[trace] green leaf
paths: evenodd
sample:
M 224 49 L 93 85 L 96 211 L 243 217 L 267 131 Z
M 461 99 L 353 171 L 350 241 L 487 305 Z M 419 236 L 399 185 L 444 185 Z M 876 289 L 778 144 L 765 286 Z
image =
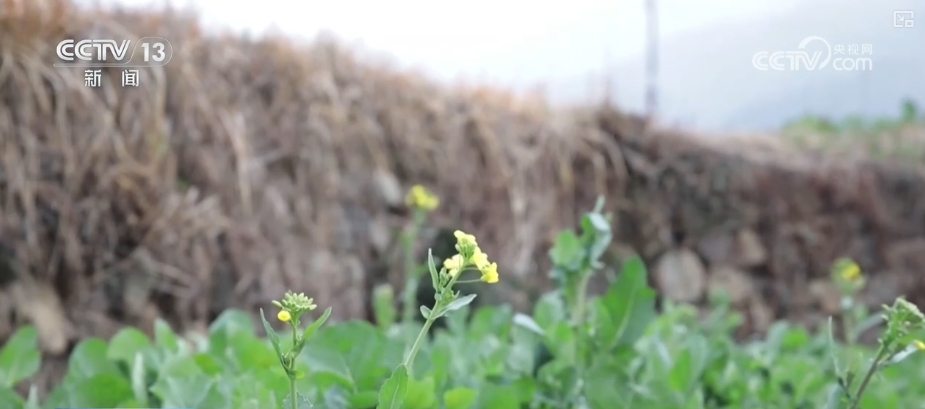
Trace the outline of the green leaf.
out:
M 141 352 L 137 352 L 134 357 L 130 376 L 132 392 L 135 399 L 141 407 L 146 407 L 148 403 L 148 392 L 146 376 L 145 360 Z
M 460 297 L 453 301 L 442 310 L 441 316 L 449 312 L 457 310 L 468 305 L 476 298 L 477 294 L 471 294 Z
M 477 396 L 477 392 L 475 389 L 463 387 L 458 387 L 444 392 L 444 404 L 446 409 L 468 409 L 475 403 Z
M 324 324 L 329 317 L 332 311 L 332 307 L 328 307 L 320 317 L 306 327 L 303 333 L 303 339 L 307 341 L 307 340 L 311 338 L 314 333 Z
M 655 291 L 648 286 L 646 279 L 646 271 L 641 259 L 637 257 L 633 257 L 624 263 L 621 273 L 611 285 L 606 294 L 596 301 L 596 323 L 598 327 L 599 337 L 606 348 L 613 348 L 622 345 L 630 345 L 636 342 L 643 334 L 646 328 L 656 318 L 655 307 Z
M 352 379 L 349 385 L 341 385 L 348 390 L 378 390 L 383 381 L 402 360 L 404 345 L 401 340 L 388 338 L 372 324 L 366 321 L 351 321 L 327 326 L 313 337 L 311 344 L 303 354 L 310 369 L 318 370 L 318 360 L 334 365 L 336 358 L 346 374 L 347 379 Z M 324 357 L 325 353 L 334 353 L 334 358 Z M 334 352 L 324 352 L 331 349 Z
M 586 214 L 581 221 L 583 236 L 588 235 L 591 237 L 585 237 L 586 256 L 590 262 L 595 262 L 601 257 L 608 247 L 612 239 L 612 234 L 609 222 L 598 212 Z
M 479 403 L 477 407 L 485 409 L 504 409 L 519 408 L 522 402 L 513 386 L 507 385 L 498 385 L 487 383 L 480 387 L 478 399 Z
M 107 358 L 108 346 L 101 338 L 86 338 L 77 345 L 69 357 L 68 375 L 78 378 L 88 378 L 100 374 L 106 374 L 121 375 L 121 372 L 115 364 Z
M 616 360 L 604 358 L 595 361 L 585 377 L 587 381 L 585 388 L 589 409 L 613 409 L 617 408 L 626 409 L 636 408 L 634 400 L 639 395 L 632 390 L 627 379 L 620 376 L 621 372 L 624 370 Z
M 298 392 L 296 392 L 296 409 L 312 409 L 313 405 L 305 396 Z M 283 401 L 282 408 L 287 409 L 291 408 L 292 402 L 292 398 L 291 394 L 285 397 Z
M 429 376 L 419 381 L 414 378 L 409 376 L 407 384 L 406 397 L 404 403 L 403 408 L 408 409 L 433 409 L 438 405 L 437 398 L 435 391 L 434 378 Z
M 542 295 L 535 305 L 533 313 L 533 318 L 538 325 L 545 330 L 555 325 L 555 324 L 566 320 L 566 308 L 564 304 L 562 296 L 559 292 L 554 291 Z
M 127 327 L 121 330 L 111 338 L 108 347 L 106 357 L 111 360 L 124 362 L 129 365 L 134 362 L 136 355 L 149 348 L 151 344 L 146 335 L 138 329 Z
M 516 313 L 513 318 L 513 323 L 530 331 L 540 336 L 543 336 L 545 332 L 533 319 L 533 318 L 527 315 L 520 313 Z
M 228 358 L 228 350 L 232 343 L 232 339 L 238 336 L 253 336 L 255 332 L 254 325 L 250 314 L 240 310 L 229 309 L 223 312 L 218 317 L 209 327 L 209 348 L 210 352 L 222 358 Z
M 161 319 L 157 319 L 154 324 L 154 336 L 156 345 L 171 352 L 178 352 L 180 349 L 180 345 L 177 336 L 166 321 Z
M 376 391 L 363 391 L 361 392 L 356 392 L 348 397 L 348 407 L 351 409 L 367 409 L 377 406 L 379 393 Z
M 21 409 L 24 407 L 25 403 L 21 397 L 14 390 L 9 387 L 5 386 L 0 386 L 0 402 L 6 402 L 4 408 L 17 409 Z
M 0 352 L 0 387 L 12 387 L 21 381 L 31 377 L 38 372 L 41 362 L 41 355 L 37 347 L 38 339 L 36 329 L 32 326 L 25 326 L 16 331 L 7 341 Z
M 71 407 L 96 408 L 106 408 L 117 407 L 122 402 L 132 399 L 133 394 L 131 386 L 127 380 L 121 376 L 109 373 L 99 373 L 88 377 L 75 380 L 68 389 L 68 394 L 70 399 Z
M 432 311 L 429 307 L 422 305 L 420 307 L 420 311 L 424 319 L 429 319 Z
M 427 262 L 429 272 L 431 276 L 432 281 L 432 285 L 435 291 L 440 289 L 438 287 L 439 283 L 438 274 L 439 274 L 435 264 L 434 258 L 432 253 L 432 249 L 428 249 L 428 264 Z
M 550 258 L 554 265 L 563 267 L 570 270 L 576 270 L 580 267 L 581 261 L 584 255 L 581 241 L 577 235 L 571 230 L 563 230 L 557 235 L 553 246 L 549 252 Z
M 260 311 L 260 315 L 262 323 L 276 353 L 281 363 L 283 355 L 282 351 L 280 347 L 280 340 L 278 335 L 272 327 L 265 317 L 263 309 L 261 307 Z
M 186 408 L 219 408 L 227 407 L 230 400 L 217 389 L 214 380 L 205 375 L 195 362 L 187 358 L 176 357 L 171 359 L 162 366 L 156 382 L 150 389 L 162 402 L 162 407 Z
M 408 377 L 407 368 L 403 364 L 398 366 L 389 378 L 382 386 L 379 392 L 377 409 L 403 409 L 403 405 L 407 391 Z
M 333 384 L 340 385 L 346 388 L 355 388 L 357 383 L 353 376 L 352 372 L 345 359 L 343 353 L 332 347 L 325 345 L 315 346 L 305 351 L 300 357 L 300 360 L 305 362 L 312 371 L 312 378 L 316 384 L 322 379 L 328 384 Z
M 42 409 L 39 399 L 38 393 L 38 389 L 35 385 L 31 385 L 29 389 L 28 395 L 26 400 L 23 405 L 23 409 Z
M 222 373 L 224 369 L 222 365 L 210 354 L 202 352 L 192 355 L 192 359 L 205 374 L 212 376 L 217 375 Z

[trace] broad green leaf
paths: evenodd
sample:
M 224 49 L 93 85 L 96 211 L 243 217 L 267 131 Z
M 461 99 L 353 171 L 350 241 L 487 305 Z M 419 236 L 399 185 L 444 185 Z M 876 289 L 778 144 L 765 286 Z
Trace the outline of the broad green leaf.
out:
M 468 327 L 465 332 L 467 338 L 476 338 L 481 339 L 488 335 L 492 335 L 502 339 L 506 338 L 511 329 L 514 313 L 513 308 L 508 304 L 497 306 L 486 306 L 474 310 L 469 320 Z
M 612 284 L 604 296 L 596 300 L 595 306 L 596 318 L 600 341 L 609 349 L 622 345 L 630 345 L 636 342 L 643 334 L 648 325 L 655 319 L 655 291 L 649 287 L 646 281 L 646 270 L 640 258 L 634 257 L 624 263 L 621 273 Z
M 348 397 L 348 407 L 351 409 L 366 409 L 376 407 L 379 395 L 378 391 L 363 391 L 361 392 L 356 392 Z
M 569 270 L 576 270 L 579 268 L 584 255 L 581 241 L 577 235 L 571 230 L 563 230 L 557 235 L 553 246 L 549 251 L 549 256 L 554 265 L 563 267 Z
M 251 334 L 242 334 L 229 338 L 230 353 L 239 366 L 239 371 L 246 371 L 254 368 L 271 367 L 279 367 L 279 357 L 274 353 L 274 349 L 264 341 Z
M 356 388 L 356 381 L 352 372 L 342 352 L 333 347 L 325 345 L 310 346 L 300 355 L 299 360 L 307 364 L 307 366 L 312 371 L 311 378 L 321 381 L 328 384 L 335 384 L 350 389 Z
M 441 315 L 444 315 L 448 312 L 455 311 L 463 307 L 467 306 L 476 298 L 477 294 L 470 294 L 458 298 L 445 307 L 444 308 Z
M 171 328 L 167 322 L 161 319 L 156 319 L 154 326 L 154 336 L 156 345 L 170 352 L 179 352 L 180 348 L 180 344 L 177 335 Z
M 95 338 L 86 338 L 77 345 L 69 357 L 68 376 L 72 376 L 78 378 L 88 378 L 100 374 L 106 374 L 121 375 L 121 373 L 116 365 L 107 358 L 108 345 L 101 339 Z M 118 401 L 112 404 L 118 404 Z
M 381 387 L 379 392 L 377 409 L 403 409 L 403 405 L 407 391 L 408 376 L 407 369 L 403 364 L 398 366 L 392 374 Z
M 318 356 L 324 348 L 329 348 L 339 352 L 347 366 L 347 373 L 353 381 L 351 385 L 343 385 L 346 390 L 363 390 L 378 389 L 383 379 L 389 375 L 394 367 L 400 363 L 403 356 L 403 343 L 399 340 L 387 338 L 373 325 L 369 322 L 356 320 L 325 327 L 314 336 L 302 355 L 315 359 L 328 360 Z M 314 363 L 308 362 L 308 367 L 315 371 L 318 367 Z
M 202 352 L 192 355 L 192 359 L 204 373 L 210 376 L 221 374 L 225 368 L 211 355 L 207 353 Z
M 668 373 L 668 383 L 674 391 L 681 393 L 687 393 L 692 387 L 692 383 L 695 376 L 692 359 L 691 352 L 685 349 L 679 352 L 673 363 L 671 368 Z
M 261 320 L 266 332 L 268 337 L 270 340 L 280 362 L 282 364 L 283 353 L 280 346 L 280 340 L 278 335 L 272 327 L 265 317 L 264 313 L 261 307 L 260 314 Z
M 12 387 L 21 381 L 31 377 L 38 372 L 41 362 L 41 355 L 37 347 L 38 339 L 36 329 L 31 326 L 25 326 L 13 333 L 0 351 L 0 387 Z
M 296 392 L 296 409 L 312 409 L 313 405 L 305 396 L 298 392 Z M 282 408 L 284 409 L 288 409 L 292 408 L 292 398 L 291 394 L 285 397 L 283 401 Z
M 332 311 L 332 307 L 328 307 L 321 316 L 306 327 L 303 333 L 303 339 L 307 341 L 311 338 L 314 334 L 326 321 L 329 318 Z
M 68 394 L 70 398 L 70 407 L 95 408 L 105 408 L 116 407 L 122 402 L 132 399 L 133 393 L 131 386 L 128 381 L 124 377 L 110 373 L 99 373 L 88 377 L 76 379 L 68 390 Z
M 566 320 L 566 308 L 563 302 L 562 295 L 558 292 L 551 292 L 543 294 L 534 306 L 533 314 L 533 318 L 538 325 L 545 330 L 558 323 Z
M 619 376 L 624 369 L 615 360 L 605 359 L 598 359 L 590 368 L 585 378 L 587 382 L 585 389 L 589 409 L 631 409 L 637 407 L 634 398 L 638 395 L 631 389 L 629 379 Z
M 187 408 L 226 408 L 230 400 L 217 389 L 214 380 L 205 375 L 199 367 L 192 360 L 185 358 L 173 358 L 164 364 L 154 385 L 150 389 L 162 402 L 162 407 Z
M 477 392 L 475 389 L 464 387 L 456 387 L 445 392 L 443 397 L 444 403 L 446 409 L 469 409 L 475 402 L 477 398 Z
M 4 402 L 1 406 L 5 408 L 16 409 L 23 409 L 25 404 L 23 400 L 14 390 L 9 387 L 5 386 L 0 386 L 0 402 Z
M 106 355 L 109 360 L 125 362 L 127 364 L 131 364 L 134 362 L 136 355 L 151 347 L 151 343 L 145 334 L 139 330 L 131 327 L 126 327 L 121 330 L 110 339 Z
M 265 379 L 260 378 L 253 372 L 248 372 L 235 378 L 228 386 L 231 391 L 231 408 L 240 409 L 252 409 L 281 408 L 280 402 L 276 397 L 272 391 L 268 389 L 264 383 Z
M 409 376 L 407 383 L 407 388 L 403 408 L 408 409 L 433 409 L 438 405 L 437 396 L 435 393 L 434 379 L 430 376 L 424 377 L 421 381 Z
M 209 326 L 209 348 L 210 352 L 224 359 L 232 359 L 228 355 L 232 338 L 242 334 L 254 336 L 255 330 L 251 317 L 248 313 L 238 310 L 231 309 L 221 313 L 215 321 Z M 261 318 L 266 321 L 261 309 Z
M 343 388 L 335 386 L 324 390 L 323 396 L 321 400 L 321 404 L 319 409 L 349 409 L 349 404 L 346 391 Z M 368 408 L 374 407 L 372 405 Z
M 513 323 L 534 333 L 540 336 L 544 336 L 545 332 L 533 318 L 527 315 L 520 313 L 516 313 L 513 318 Z
M 517 395 L 516 390 L 510 385 L 498 385 L 490 383 L 484 383 L 479 390 L 477 407 L 485 409 L 503 409 L 520 408 L 522 401 Z

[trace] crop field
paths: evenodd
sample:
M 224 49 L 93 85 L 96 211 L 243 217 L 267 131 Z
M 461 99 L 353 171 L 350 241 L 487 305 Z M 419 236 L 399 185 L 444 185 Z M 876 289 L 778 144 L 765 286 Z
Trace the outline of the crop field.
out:
M 41 364 L 34 327 L 21 327 L 0 350 L 0 397 L 7 408 L 303 408 L 357 409 L 666 408 L 915 408 L 925 400 L 924 316 L 915 306 L 900 298 L 876 315 L 851 302 L 866 280 L 856 264 L 843 259 L 832 269 L 832 279 L 843 291 L 843 312 L 830 321 L 829 331 L 814 334 L 783 322 L 775 323 L 764 337 L 738 343 L 731 335 L 741 318 L 724 305 L 724 294 L 713 294 L 713 311 L 704 317 L 694 307 L 667 302 L 657 306 L 655 291 L 647 285 L 647 269 L 638 258 L 627 259 L 618 276 L 601 296 L 588 297 L 587 282 L 601 266 L 600 257 L 612 238 L 608 216 L 596 210 L 583 215 L 580 232 L 562 231 L 549 253 L 557 289 L 543 296 L 531 314 L 514 313 L 508 305 L 469 308 L 476 295 L 455 291 L 457 283 L 474 282 L 489 286 L 505 278 L 474 236 L 457 230 L 457 255 L 406 271 L 409 284 L 430 276 L 435 291 L 434 304 L 408 314 L 396 308 L 395 296 L 413 289 L 382 287 L 375 292 L 375 321 L 326 322 L 332 311 L 305 294 L 288 292 L 275 302 L 273 311 L 260 311 L 263 325 L 255 325 L 248 311 L 226 310 L 201 336 L 181 337 L 162 321 L 156 322 L 153 339 L 137 328 L 124 328 L 111 339 L 83 338 L 70 355 L 66 377 L 42 400 L 33 389 L 23 397 L 12 388 L 25 385 Z M 407 198 L 422 216 L 439 204 L 423 187 L 415 187 Z M 877 333 L 877 345 L 855 343 L 862 331 Z

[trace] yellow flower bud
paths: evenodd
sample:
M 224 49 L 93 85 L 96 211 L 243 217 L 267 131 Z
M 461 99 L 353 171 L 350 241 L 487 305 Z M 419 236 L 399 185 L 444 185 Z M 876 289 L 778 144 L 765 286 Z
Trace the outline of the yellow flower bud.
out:
M 461 255 L 457 254 L 446 260 L 445 259 L 443 264 L 447 271 L 450 276 L 455 276 L 464 267 L 465 261 Z
M 913 340 L 912 342 L 915 347 L 919 350 L 925 350 L 925 342 L 924 342 L 920 340 Z
M 291 320 L 291 315 L 288 311 L 284 310 L 282 310 L 277 314 L 277 318 L 281 321 L 283 322 L 287 322 Z

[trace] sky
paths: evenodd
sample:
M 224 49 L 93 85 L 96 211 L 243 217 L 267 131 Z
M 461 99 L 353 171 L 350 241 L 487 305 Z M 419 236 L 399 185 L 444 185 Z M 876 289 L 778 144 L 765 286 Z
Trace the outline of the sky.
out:
M 265 0 L 244 2 L 239 0 L 74 0 L 80 2 L 137 7 L 162 7 L 166 4 L 196 11 L 207 29 L 229 30 L 259 34 L 271 31 L 307 41 L 326 31 L 371 57 L 387 57 L 391 65 L 423 72 L 435 80 L 492 86 L 513 91 L 542 91 L 552 105 L 597 103 L 606 95 L 626 112 L 644 112 L 646 23 L 645 0 Z M 835 117 L 850 115 L 885 115 L 895 111 L 902 97 L 923 98 L 918 75 L 925 60 L 915 57 L 922 44 L 917 31 L 892 27 L 892 11 L 922 7 L 919 0 L 658 0 L 660 45 L 658 120 L 693 130 L 718 133 L 733 131 L 772 131 L 792 120 L 808 114 Z M 875 72 L 798 71 L 768 72 L 757 70 L 751 61 L 755 52 L 789 50 L 809 35 L 821 35 L 834 44 L 875 43 L 878 66 Z
M 104 0 L 99 3 L 147 7 L 168 4 L 196 9 L 208 27 L 247 31 L 259 33 L 271 28 L 300 38 L 312 38 L 323 30 L 373 51 L 390 55 L 399 65 L 423 70 L 440 80 L 476 80 L 505 85 L 517 89 L 559 79 L 581 76 L 642 53 L 645 42 L 645 23 L 644 0 L 509 0 L 505 1 L 469 0 L 342 0 L 338 1 L 298 0 L 262 0 L 258 2 L 234 0 Z M 800 0 L 660 0 L 660 31 L 663 37 L 698 29 L 722 22 L 754 18 L 791 9 Z M 597 63 L 589 63 L 588 54 L 600 56 Z M 556 35 L 568 31 L 568 36 Z

